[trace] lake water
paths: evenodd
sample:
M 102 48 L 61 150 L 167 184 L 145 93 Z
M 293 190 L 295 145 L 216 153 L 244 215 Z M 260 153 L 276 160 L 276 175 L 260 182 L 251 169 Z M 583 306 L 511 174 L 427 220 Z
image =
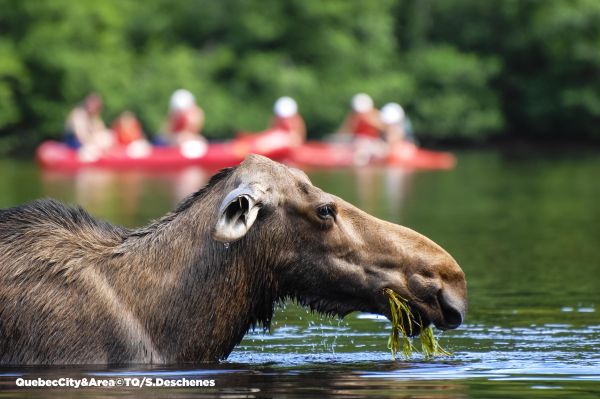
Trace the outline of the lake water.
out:
M 341 321 L 312 315 L 290 303 L 277 311 L 271 332 L 250 332 L 225 363 L 204 366 L 103 368 L 0 368 L 0 397 L 83 396 L 121 397 L 127 394 L 143 397 L 212 397 L 235 398 L 284 397 L 479 398 L 599 398 L 600 392 L 600 156 L 594 152 L 544 153 L 486 151 L 458 153 L 458 168 L 447 172 L 412 172 L 385 169 L 310 171 L 312 183 L 340 196 L 379 217 L 408 226 L 431 237 L 453 255 L 465 270 L 469 286 L 469 314 L 460 329 L 439 334 L 440 343 L 453 355 L 428 361 L 416 354 L 412 359 L 393 361 L 386 345 L 390 322 L 366 314 L 354 314 Z M 64 201 L 80 203 L 94 215 L 126 226 L 137 226 L 170 210 L 181 197 L 201 186 L 210 174 L 196 170 L 152 176 L 137 172 L 117 174 L 92 171 L 71 175 L 42 173 L 30 162 L 4 160 L 0 162 L 0 207 L 12 206 L 40 197 L 51 196 Z M 157 388 L 61 389 L 17 388 L 14 383 L 18 377 L 124 378 L 215 379 L 215 388 Z

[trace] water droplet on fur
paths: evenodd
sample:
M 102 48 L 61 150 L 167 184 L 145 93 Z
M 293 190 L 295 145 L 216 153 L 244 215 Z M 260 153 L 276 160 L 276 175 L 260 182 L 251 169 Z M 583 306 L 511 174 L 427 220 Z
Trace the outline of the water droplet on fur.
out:
M 228 249 L 230 245 L 230 243 L 224 243 L 225 250 L 226 249 Z

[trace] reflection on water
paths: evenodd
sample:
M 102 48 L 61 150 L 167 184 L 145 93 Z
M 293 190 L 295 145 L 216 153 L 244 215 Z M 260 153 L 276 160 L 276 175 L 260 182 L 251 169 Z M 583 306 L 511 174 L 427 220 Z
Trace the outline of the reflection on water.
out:
M 397 168 L 384 169 L 376 168 L 364 168 L 362 169 L 356 169 L 352 171 L 355 177 L 356 195 L 362 209 L 373 214 L 377 214 L 378 204 L 384 204 L 388 213 L 395 214 L 399 214 L 401 208 L 404 200 L 410 188 L 411 179 L 413 172 Z
M 386 345 L 390 322 L 370 315 L 351 315 L 342 321 L 315 316 L 290 303 L 277 310 L 271 333 L 250 332 L 225 363 L 197 366 L 105 368 L 0 368 L 0 396 L 120 396 L 125 393 L 136 396 L 203 397 L 320 397 L 445 398 L 598 397 L 600 393 L 600 252 L 597 248 L 600 231 L 599 183 L 600 159 L 594 154 L 518 156 L 489 152 L 460 153 L 457 170 L 449 172 L 411 172 L 398 169 L 318 170 L 308 172 L 314 184 L 347 200 L 381 218 L 404 224 L 431 237 L 453 254 L 467 274 L 469 286 L 469 311 L 464 327 L 439 334 L 440 343 L 454 355 L 427 361 L 416 354 L 412 360 L 392 361 Z M 136 227 L 167 212 L 183 197 L 203 185 L 210 174 L 194 168 L 180 173 L 149 174 L 138 172 L 87 171 L 73 175 L 41 173 L 32 163 L 0 161 L 0 207 L 12 206 L 44 195 L 81 204 L 95 215 L 123 225 Z M 14 386 L 16 376 L 106 377 L 141 376 L 172 378 L 215 378 L 216 388 L 163 388 L 84 390 L 21 390 Z
M 102 169 L 85 169 L 75 173 L 70 173 L 51 171 L 40 171 L 40 178 L 43 186 L 42 195 L 68 202 L 77 203 L 97 216 L 123 225 L 134 226 L 146 223 L 148 219 L 166 212 L 186 197 L 206 184 L 212 173 L 199 168 L 192 168 L 161 173 L 136 170 L 118 172 Z M 356 198 L 362 209 L 376 215 L 383 210 L 386 215 L 398 215 L 409 190 L 413 172 L 401 169 L 364 168 L 339 171 L 315 171 L 317 178 L 336 178 L 343 174 L 346 181 L 344 191 L 340 193 L 330 189 L 328 183 L 319 187 L 350 200 Z
M 130 226 L 134 226 L 145 223 L 149 219 L 164 213 L 187 196 L 196 191 L 205 184 L 210 176 L 210 172 L 197 168 L 190 168 L 179 171 L 172 171 L 161 173 L 151 173 L 137 170 L 116 172 L 111 170 L 95 169 L 87 169 L 74 173 L 46 171 L 40 172 L 45 196 L 59 199 L 68 202 L 74 202 L 91 211 L 94 215 L 115 221 L 119 224 Z

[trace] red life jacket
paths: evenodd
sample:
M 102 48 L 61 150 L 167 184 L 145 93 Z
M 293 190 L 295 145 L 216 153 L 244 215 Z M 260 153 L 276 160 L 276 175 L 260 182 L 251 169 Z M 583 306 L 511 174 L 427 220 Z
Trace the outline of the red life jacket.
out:
M 200 110 L 195 106 L 185 110 L 174 113 L 170 115 L 169 122 L 170 131 L 176 134 L 185 131 L 196 131 L 198 127 L 196 126 L 198 122 L 199 118 L 199 114 Z
M 363 137 L 378 138 L 380 137 L 380 133 L 376 126 L 372 125 L 369 121 L 366 115 L 358 113 L 352 115 L 350 122 L 351 131 L 354 135 Z
M 115 133 L 116 139 L 119 145 L 123 145 L 125 146 L 133 142 L 143 138 L 142 127 L 136 119 L 126 120 L 120 118 L 113 124 L 112 129 Z

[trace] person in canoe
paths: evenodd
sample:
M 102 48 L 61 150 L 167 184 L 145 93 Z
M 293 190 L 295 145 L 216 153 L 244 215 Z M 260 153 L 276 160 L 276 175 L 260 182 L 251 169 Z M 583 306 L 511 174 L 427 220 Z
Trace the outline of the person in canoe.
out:
M 289 152 L 291 148 L 300 146 L 304 143 L 306 136 L 306 127 L 303 119 L 298 112 L 298 106 L 296 102 L 292 97 L 284 96 L 276 100 L 273 109 L 273 115 L 266 130 L 259 132 L 250 132 L 242 131 L 238 132 L 234 141 L 234 152 L 241 154 L 255 153 L 258 154 L 269 154 L 270 157 L 278 158 L 283 157 Z
M 103 103 L 101 97 L 95 93 L 90 93 L 84 100 L 84 101 L 71 110 L 66 120 L 65 127 L 65 141 L 69 146 L 78 150 L 78 154 L 81 159 L 92 160 L 99 158 L 105 152 L 113 146 L 114 140 L 112 133 L 106 126 L 101 117 L 101 112 L 103 107 Z
M 202 156 L 207 151 L 208 145 L 206 140 L 201 134 L 204 124 L 204 111 L 196 103 L 195 97 L 190 91 L 183 89 L 178 89 L 172 94 L 169 104 L 169 111 L 165 131 L 167 138 L 168 144 L 179 146 L 184 156 L 194 158 Z
M 141 158 L 149 155 L 152 148 L 144 134 L 140 123 L 134 114 L 130 111 L 123 111 L 110 127 L 114 133 L 117 146 L 123 148 L 128 156 L 131 158 Z
M 383 158 L 387 151 L 387 145 L 383 138 L 383 134 L 385 127 L 381 121 L 379 111 L 375 107 L 372 99 L 367 93 L 360 93 L 353 96 L 351 103 L 351 111 L 347 116 L 338 131 L 341 134 L 348 134 L 352 135 L 355 148 L 355 164 L 362 165 L 369 163 L 373 159 Z
M 406 115 L 403 107 L 396 103 L 393 102 L 386 104 L 381 108 L 380 115 L 381 121 L 383 125 L 384 137 L 387 143 L 392 144 L 403 142 L 414 143 L 416 142 L 411 121 Z
M 380 120 L 379 111 L 375 107 L 372 99 L 367 93 L 359 93 L 354 95 L 351 101 L 351 111 L 346 117 L 339 130 L 340 133 L 349 133 L 357 137 L 365 137 L 375 139 L 380 139 L 383 126 Z
M 388 145 L 387 162 L 405 164 L 408 162 L 414 163 L 418 149 L 410 120 L 406 115 L 404 109 L 398 104 L 393 102 L 387 104 L 382 107 L 380 112 L 381 120 L 384 125 L 384 131 L 385 139 Z M 453 159 L 449 157 L 444 157 L 449 160 L 440 161 L 445 165 L 454 165 Z
M 278 98 L 274 105 L 274 115 L 270 124 L 270 128 L 283 130 L 289 133 L 292 146 L 297 146 L 303 144 L 306 138 L 306 126 L 304 120 L 298 112 L 298 106 L 296 102 L 293 98 L 286 96 Z

